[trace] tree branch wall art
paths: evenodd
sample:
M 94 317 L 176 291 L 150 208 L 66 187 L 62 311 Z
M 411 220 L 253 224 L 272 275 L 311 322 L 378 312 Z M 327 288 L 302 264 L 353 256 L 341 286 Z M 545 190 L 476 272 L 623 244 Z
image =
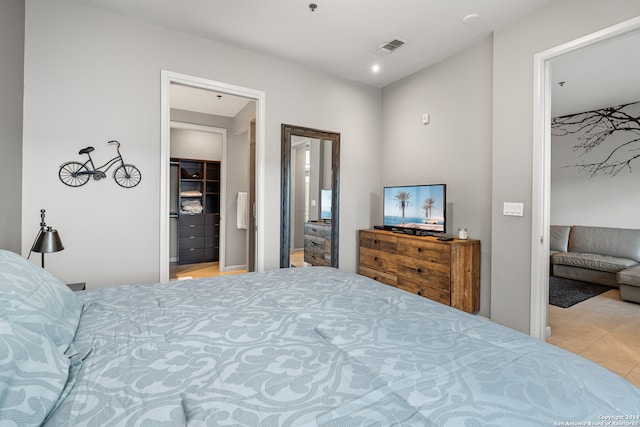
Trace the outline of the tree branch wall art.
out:
M 606 175 L 615 176 L 621 173 L 631 173 L 632 169 L 640 155 L 640 101 L 581 113 L 553 118 L 551 126 L 552 136 L 557 137 L 571 135 L 577 136 L 578 143 L 573 147 L 573 152 L 577 153 L 578 159 L 575 164 L 563 166 L 575 168 L 591 177 L 599 175 Z

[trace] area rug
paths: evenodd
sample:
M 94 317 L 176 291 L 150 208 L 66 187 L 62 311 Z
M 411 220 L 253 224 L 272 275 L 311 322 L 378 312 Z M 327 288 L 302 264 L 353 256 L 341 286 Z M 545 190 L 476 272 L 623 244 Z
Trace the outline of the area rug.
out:
M 551 276 L 549 278 L 549 304 L 563 308 L 567 308 L 612 289 L 611 287 L 603 285 L 595 284 L 569 279 Z

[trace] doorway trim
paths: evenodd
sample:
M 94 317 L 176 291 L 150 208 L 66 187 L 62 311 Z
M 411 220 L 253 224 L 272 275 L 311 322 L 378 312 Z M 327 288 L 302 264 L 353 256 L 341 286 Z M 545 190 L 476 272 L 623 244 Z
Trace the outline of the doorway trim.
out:
M 161 128 L 160 151 L 160 184 L 159 277 L 160 282 L 165 283 L 169 281 L 169 247 L 170 243 L 169 222 L 170 203 L 169 194 L 170 185 L 169 162 L 170 158 L 169 145 L 171 123 L 170 118 L 170 85 L 174 83 L 247 98 L 256 101 L 256 227 L 255 236 L 256 234 L 255 267 L 256 271 L 264 271 L 264 244 L 265 218 L 264 213 L 265 191 L 265 97 L 265 92 L 230 84 L 165 70 L 161 70 Z
M 532 195 L 531 276 L 530 335 L 542 340 L 549 338 L 551 331 L 548 322 L 548 298 L 550 211 L 551 113 L 551 94 L 550 61 L 555 58 L 625 34 L 640 29 L 640 16 L 623 22 L 539 53 L 534 56 L 533 132 Z

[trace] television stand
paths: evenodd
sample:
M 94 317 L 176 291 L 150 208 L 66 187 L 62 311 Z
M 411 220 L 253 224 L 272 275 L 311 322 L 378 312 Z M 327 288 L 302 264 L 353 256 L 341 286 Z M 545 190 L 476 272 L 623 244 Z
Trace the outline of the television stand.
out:
M 480 241 L 471 239 L 463 240 L 440 241 L 435 237 L 428 237 L 405 235 L 379 230 L 359 230 L 359 241 L 358 273 L 378 281 L 422 296 L 470 313 L 476 313 L 480 307 Z

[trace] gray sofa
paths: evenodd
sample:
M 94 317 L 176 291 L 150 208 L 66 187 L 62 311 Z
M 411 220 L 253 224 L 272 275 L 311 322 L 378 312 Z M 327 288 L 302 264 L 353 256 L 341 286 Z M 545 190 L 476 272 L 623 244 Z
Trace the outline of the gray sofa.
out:
M 554 276 L 601 284 L 619 288 L 620 292 L 620 297 L 624 300 L 640 303 L 640 230 L 602 227 L 576 226 L 551 226 L 550 235 L 550 252 L 551 272 Z

